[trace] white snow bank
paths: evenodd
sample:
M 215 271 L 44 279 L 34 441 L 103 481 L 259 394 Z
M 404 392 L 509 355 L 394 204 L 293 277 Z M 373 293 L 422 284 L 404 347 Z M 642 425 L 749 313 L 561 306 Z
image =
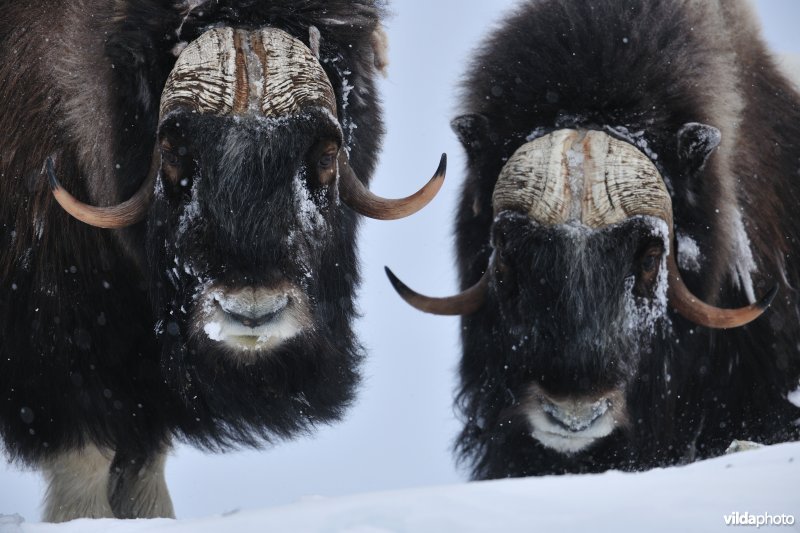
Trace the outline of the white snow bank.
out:
M 610 472 L 598 475 L 560 476 L 480 482 L 457 485 L 331 498 L 307 498 L 297 504 L 260 510 L 240 511 L 193 520 L 78 520 L 64 524 L 23 524 L 13 516 L 0 517 L 0 533 L 118 533 L 159 532 L 177 533 L 244 532 L 323 532 L 362 533 L 402 532 L 561 532 L 611 531 L 616 532 L 710 532 L 727 530 L 724 517 L 734 512 L 762 515 L 790 515 L 800 521 L 800 442 L 761 448 L 688 465 L 639 473 Z M 780 530 L 795 531 L 796 523 Z

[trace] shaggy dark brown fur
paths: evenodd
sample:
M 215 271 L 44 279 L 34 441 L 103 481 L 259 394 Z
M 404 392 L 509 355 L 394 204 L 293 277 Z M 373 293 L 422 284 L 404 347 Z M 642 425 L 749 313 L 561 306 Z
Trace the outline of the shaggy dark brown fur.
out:
M 340 122 L 353 168 L 364 181 L 372 175 L 383 131 L 374 78 L 385 61 L 374 37 L 383 9 L 371 0 L 294 0 L 198 2 L 55 0 L 29 3 L 3 1 L 0 6 L 0 228 L 0 429 L 9 457 L 31 464 L 88 443 L 116 450 L 124 457 L 150 457 L 175 435 L 212 448 L 274 441 L 339 418 L 353 398 L 362 351 L 351 329 L 354 290 L 359 281 L 355 241 L 358 217 L 341 203 L 326 212 L 326 224 L 335 222 L 334 231 L 313 254 L 313 333 L 291 343 L 272 359 L 247 368 L 224 361 L 224 355 L 206 345 L 201 354 L 191 344 L 183 319 L 173 316 L 182 299 L 190 298 L 196 280 L 172 279 L 175 238 L 163 231 L 184 206 L 158 200 L 147 222 L 118 232 L 94 228 L 72 219 L 54 202 L 42 170 L 46 157 L 53 156 L 63 185 L 79 199 L 97 205 L 114 204 L 132 195 L 145 176 L 156 137 L 160 93 L 175 60 L 175 50 L 215 24 L 244 28 L 276 26 L 307 42 L 311 24 L 321 33 L 321 61 L 336 92 Z M 228 193 L 226 208 L 261 200 L 264 219 L 247 220 L 224 213 L 212 239 L 183 246 L 182 252 L 200 248 L 205 257 L 259 265 L 270 260 L 262 253 L 295 213 L 267 208 L 271 205 L 287 205 L 287 184 L 303 165 L 295 159 L 309 141 L 303 128 L 253 137 L 253 125 L 198 120 L 193 145 L 205 182 Z M 223 134 L 238 141 L 237 148 L 263 146 L 240 157 L 242 175 L 216 175 L 214 145 Z M 263 239 L 260 246 L 230 237 L 234 230 Z M 245 182 L 259 174 L 273 181 Z M 213 214 L 214 206 L 204 203 L 201 210 Z

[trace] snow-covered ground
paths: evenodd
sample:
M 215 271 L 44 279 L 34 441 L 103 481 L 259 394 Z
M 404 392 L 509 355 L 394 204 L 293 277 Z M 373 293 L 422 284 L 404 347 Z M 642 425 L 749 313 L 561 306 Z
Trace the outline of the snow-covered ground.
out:
M 561 476 L 493 481 L 328 498 L 306 498 L 295 504 L 259 510 L 237 511 L 191 520 L 78 520 L 61 525 L 27 524 L 12 516 L 0 517 L 0 533 L 200 533 L 226 531 L 241 533 L 256 532 L 328 533 L 477 532 L 529 533 L 533 531 L 575 533 L 590 531 L 637 532 L 710 532 L 727 530 L 726 518 L 747 522 L 751 515 L 757 520 L 777 520 L 785 531 L 800 531 L 800 443 L 791 443 L 742 452 L 685 466 L 638 473 L 609 472 L 597 475 Z
M 44 488 L 41 477 L 0 461 L 0 513 L 22 515 L 26 521 L 22 531 L 123 531 L 132 527 L 194 531 L 213 530 L 250 530 L 301 531 L 326 524 L 329 531 L 475 530 L 580 531 L 609 530 L 664 531 L 710 531 L 721 526 L 723 513 L 739 511 L 779 513 L 793 510 L 800 519 L 800 450 L 797 445 L 753 452 L 687 467 L 638 475 L 621 474 L 474 484 L 449 488 L 419 488 L 462 483 L 467 475 L 455 467 L 450 445 L 460 427 L 451 409 L 459 348 L 457 319 L 424 315 L 404 304 L 391 288 L 382 270 L 386 264 L 417 290 L 438 296 L 456 290 L 451 237 L 454 210 L 464 164 L 462 151 L 448 125 L 457 112 L 457 83 L 472 49 L 515 0 L 390 0 L 393 16 L 388 22 L 390 45 L 389 78 L 382 83 L 388 133 L 372 189 L 385 196 L 403 196 L 417 189 L 433 172 L 442 151 L 449 155 L 448 176 L 442 191 L 428 208 L 410 218 L 394 222 L 365 221 L 360 241 L 364 280 L 359 299 L 362 316 L 357 329 L 370 354 L 364 368 L 365 382 L 345 422 L 319 431 L 313 438 L 296 440 L 269 450 L 209 455 L 179 444 L 167 464 L 167 479 L 180 522 L 76 524 L 58 528 L 37 525 Z M 757 5 L 769 43 L 777 52 L 800 54 L 800 0 L 760 0 Z M 227 517 L 191 520 L 236 509 L 250 509 Z M 327 497 L 294 504 L 310 493 Z M 391 490 L 402 491 L 354 497 L 346 495 Z M 502 528 L 492 524 L 505 517 Z

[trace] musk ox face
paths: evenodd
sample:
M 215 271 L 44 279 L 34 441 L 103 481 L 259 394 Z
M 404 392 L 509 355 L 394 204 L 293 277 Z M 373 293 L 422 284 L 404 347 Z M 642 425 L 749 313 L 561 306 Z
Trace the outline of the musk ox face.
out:
M 167 81 L 161 101 L 158 141 L 160 163 L 147 222 L 147 241 L 157 333 L 162 343 L 162 371 L 196 416 L 195 422 L 217 428 L 223 419 L 229 427 L 268 428 L 290 432 L 309 423 L 335 418 L 352 397 L 360 354 L 351 329 L 354 289 L 358 276 L 355 257 L 355 218 L 339 201 L 339 180 L 347 165 L 333 88 L 315 56 L 302 42 L 279 30 L 265 29 L 252 32 L 227 28 L 207 32 L 183 51 Z M 270 413 L 284 413 L 285 419 L 276 421 Z
M 159 134 L 163 162 L 149 221 L 150 235 L 148 244 L 162 301 L 156 308 L 171 313 L 162 317 L 165 324 L 178 324 L 193 348 L 206 353 L 222 353 L 245 362 L 268 353 L 297 336 L 319 334 L 327 329 L 314 308 L 320 305 L 335 308 L 339 302 L 328 302 L 319 284 L 325 281 L 342 284 L 343 267 L 324 263 L 348 242 L 340 229 L 351 222 L 342 220 L 342 209 L 335 184 L 341 133 L 334 117 L 323 109 L 312 109 L 291 117 L 220 117 L 177 112 L 163 122 Z
M 318 58 L 320 34 L 314 26 L 309 29 L 311 48 L 292 35 L 271 27 L 251 31 L 222 27 L 209 30 L 183 49 L 167 79 L 160 100 L 157 135 L 148 176 L 132 199 L 113 207 L 99 208 L 83 205 L 60 187 L 50 159 L 48 171 L 56 200 L 73 216 L 98 227 L 119 228 L 146 219 L 151 301 L 156 320 L 155 329 L 162 346 L 162 373 L 183 401 L 189 415 L 175 424 L 202 444 L 257 443 L 257 437 L 287 436 L 314 423 L 337 418 L 352 397 L 361 353 L 351 328 L 354 292 L 358 279 L 355 240 L 357 213 L 380 219 L 401 218 L 419 210 L 437 194 L 445 175 L 444 157 L 436 174 L 422 190 L 404 199 L 388 200 L 370 194 L 350 164 L 351 146 L 346 146 L 341 124 L 352 124 L 341 95 L 337 96 Z
M 156 328 L 163 347 L 162 368 L 200 419 L 227 419 L 232 408 L 255 426 L 260 426 L 270 410 L 294 412 L 299 420 L 324 420 L 336 415 L 352 396 L 360 354 L 350 324 L 354 313 L 353 292 L 358 276 L 354 247 L 355 218 L 340 202 L 336 185 L 340 129 L 331 114 L 321 109 L 310 109 L 291 117 L 221 117 L 179 112 L 172 115 L 160 125 L 159 140 L 163 155 L 159 180 L 147 223 L 153 304 L 158 321 Z
M 636 377 L 642 351 L 649 351 L 654 334 L 666 324 L 667 252 L 669 245 L 667 220 L 671 220 L 669 197 L 654 165 L 632 146 L 598 131 L 560 130 L 519 147 L 502 170 L 493 194 L 495 220 L 491 230 L 494 271 L 486 296 L 496 297 L 502 325 L 507 326 L 511 354 L 522 359 L 511 368 L 525 368 L 530 378 L 522 384 L 520 409 L 532 436 L 545 446 L 567 454 L 580 451 L 627 424 L 626 388 Z
M 470 399 L 492 406 L 498 420 L 476 420 L 488 433 L 517 431 L 503 428 L 516 420 L 526 434 L 545 447 L 569 456 L 590 448 L 593 444 L 631 426 L 633 407 L 627 401 L 628 394 L 637 384 L 641 364 L 670 333 L 669 305 L 686 318 L 707 327 L 735 327 L 759 317 L 774 295 L 774 291 L 759 302 L 740 309 L 719 309 L 704 303 L 690 293 L 677 269 L 673 231 L 672 201 L 661 174 L 652 160 L 635 146 L 604 131 L 585 129 L 560 129 L 525 142 L 505 162 L 494 185 L 491 202 L 494 218 L 489 231 L 490 260 L 480 280 L 462 293 L 448 298 L 431 298 L 412 291 L 389 272 L 390 279 L 405 301 L 424 311 L 440 314 L 475 315 L 465 325 L 478 323 L 493 336 L 479 362 L 470 371 L 487 377 L 488 387 L 499 387 L 504 398 Z
M 489 364 L 516 369 L 522 374 L 515 381 L 514 397 L 520 398 L 517 415 L 528 425 L 531 436 L 543 445 L 559 452 L 570 454 L 580 451 L 617 430 L 629 428 L 626 392 L 638 377 L 639 361 L 653 351 L 653 343 L 661 341 L 669 328 L 666 295 L 665 223 L 653 217 L 637 217 L 600 229 L 568 224 L 549 226 L 541 224 L 518 212 L 504 211 L 498 214 L 492 227 L 494 266 L 487 291 L 487 307 L 497 310 L 502 325 L 504 349 Z

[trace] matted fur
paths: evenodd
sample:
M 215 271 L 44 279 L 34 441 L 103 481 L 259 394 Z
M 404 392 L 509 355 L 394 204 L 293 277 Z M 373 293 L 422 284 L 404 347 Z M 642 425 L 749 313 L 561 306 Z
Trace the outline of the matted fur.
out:
M 353 294 L 359 280 L 355 244 L 357 216 L 337 203 L 336 232 L 328 242 L 319 276 L 315 317 L 327 325 L 316 330 L 305 357 L 282 364 L 279 356 L 248 370 L 213 361 L 174 361 L 176 337 L 155 326 L 161 315 L 170 312 L 163 288 L 167 282 L 159 249 L 145 251 L 146 223 L 116 232 L 90 227 L 70 218 L 53 200 L 42 171 L 44 160 L 53 155 L 62 184 L 79 199 L 97 205 L 112 205 L 132 195 L 145 176 L 156 137 L 160 93 L 180 49 L 214 24 L 245 28 L 275 26 L 307 43 L 311 25 L 319 29 L 320 62 L 332 84 L 351 165 L 363 181 L 370 179 L 384 130 L 374 80 L 382 61 L 376 58 L 373 33 L 378 30 L 383 7 L 373 0 L 297 0 L 193 2 L 77 0 L 24 3 L 4 2 L 0 31 L 0 243 L 0 429 L 9 457 L 32 465 L 92 444 L 116 451 L 118 457 L 135 457 L 139 462 L 156 461 L 174 435 L 216 449 L 239 444 L 259 445 L 312 429 L 316 424 L 337 420 L 353 398 L 362 351 L 352 332 Z M 277 141 L 241 164 L 263 171 L 272 151 L 293 148 L 299 134 L 290 130 L 284 145 Z M 218 230 L 256 231 L 228 213 Z M 226 123 L 227 132 L 241 142 L 251 142 L 253 132 Z M 197 135 L 216 146 L 213 124 Z M 228 190 L 231 203 L 235 193 L 252 193 L 253 183 Z M 149 223 L 154 226 L 169 215 L 155 208 Z M 158 229 L 151 229 L 151 239 L 163 238 Z M 219 179 L 236 181 L 231 173 Z
M 462 112 L 486 117 L 455 124 L 470 158 L 456 225 L 461 286 L 466 289 L 480 279 L 495 245 L 515 251 L 528 268 L 491 283 L 487 304 L 479 312 L 463 318 L 460 407 L 465 424 L 456 449 L 477 478 L 641 468 L 677 463 L 721 454 L 734 437 L 768 443 L 797 439 L 800 410 L 785 398 L 798 385 L 800 326 L 797 289 L 800 284 L 800 217 L 800 96 L 775 66 L 760 37 L 753 13 L 746 2 L 694 0 L 528 0 L 499 25 L 477 49 L 463 84 Z M 670 311 L 671 325 L 640 346 L 631 346 L 615 322 L 621 280 L 636 249 L 610 230 L 589 238 L 554 230 L 546 235 L 517 221 L 501 220 L 493 228 L 492 190 L 505 162 L 525 141 L 561 128 L 603 129 L 637 144 L 656 163 L 672 196 L 676 229 L 696 241 L 702 260 L 699 271 L 682 273 L 693 293 L 726 308 L 748 304 L 745 230 L 755 266 L 751 281 L 757 296 L 779 284 L 779 295 L 765 315 L 749 325 L 731 330 L 711 330 L 692 324 Z M 547 386 L 564 394 L 625 383 L 631 425 L 583 452 L 568 456 L 543 448 L 532 437 L 520 409 L 529 385 L 543 376 L 561 376 Z M 678 158 L 677 133 L 689 121 L 709 124 L 722 131 L 722 144 L 693 176 Z M 509 322 L 503 302 L 518 302 L 526 323 Z

